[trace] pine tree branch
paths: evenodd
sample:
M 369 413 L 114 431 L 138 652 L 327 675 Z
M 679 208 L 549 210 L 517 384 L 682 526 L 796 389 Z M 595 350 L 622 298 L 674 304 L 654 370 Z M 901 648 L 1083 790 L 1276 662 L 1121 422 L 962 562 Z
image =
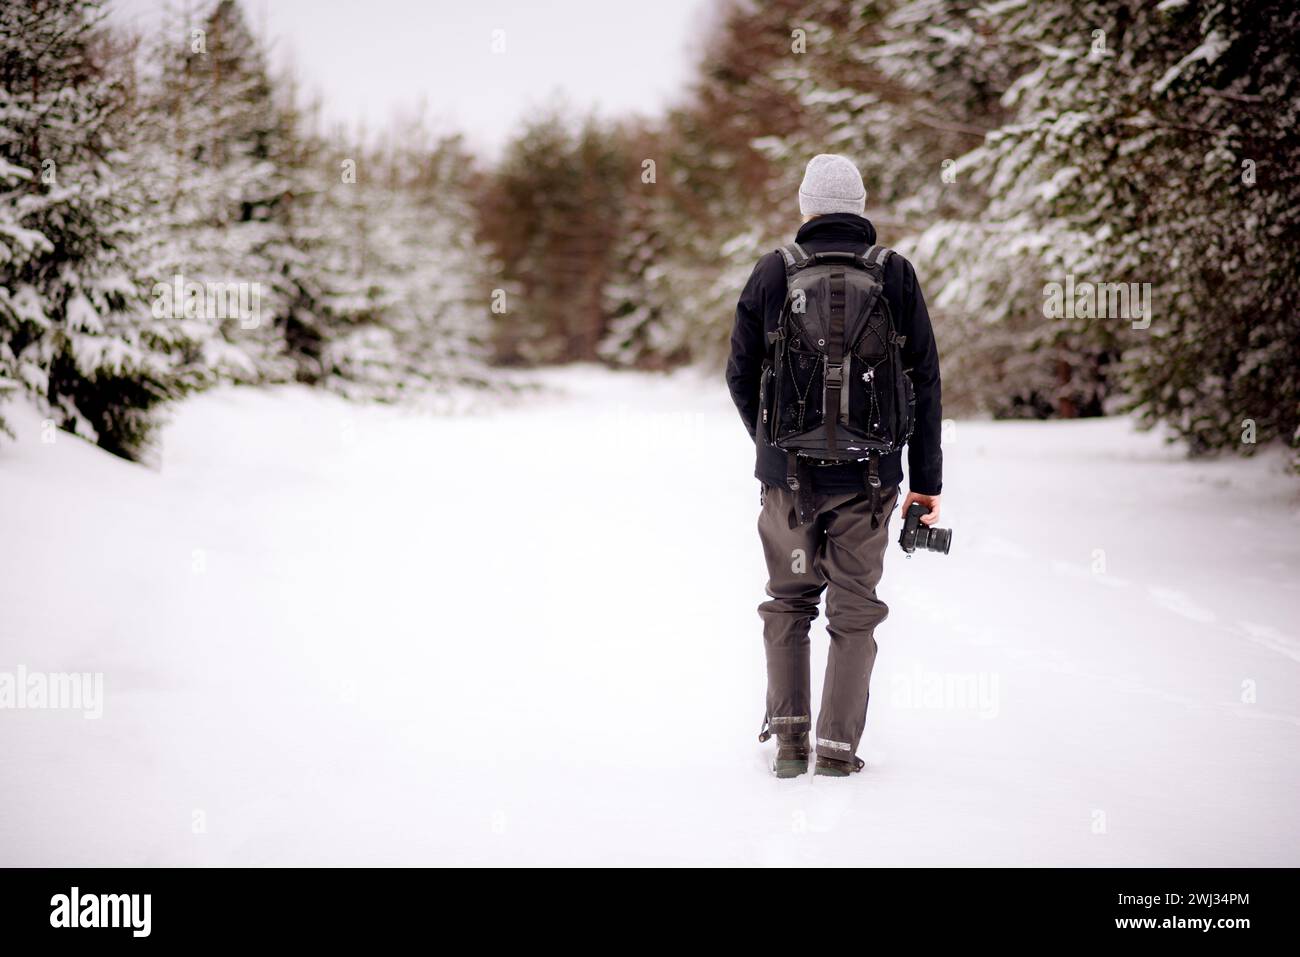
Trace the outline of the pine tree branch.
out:
M 1219 90 L 1208 87 L 1201 87 L 1201 93 L 1208 95 L 1243 103 L 1256 104 L 1264 102 L 1264 98 L 1261 95 L 1236 93 L 1224 90 Z
M 988 133 L 993 132 L 993 128 L 986 128 L 957 122 L 938 119 L 919 113 L 913 116 L 914 120 L 923 126 L 945 132 L 949 132 L 976 137 L 983 139 Z

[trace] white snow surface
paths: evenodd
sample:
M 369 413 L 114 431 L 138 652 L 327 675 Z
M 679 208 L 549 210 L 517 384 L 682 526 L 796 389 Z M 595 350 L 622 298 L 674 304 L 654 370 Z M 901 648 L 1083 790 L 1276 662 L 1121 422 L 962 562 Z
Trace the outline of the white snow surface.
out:
M 46 445 L 36 414 L 8 406 L 19 440 L 0 442 L 0 671 L 103 673 L 103 717 L 68 710 L 0 709 L 0 865 L 649 864 L 830 865 L 1300 865 L 1300 502 L 1279 455 L 1197 463 L 1123 419 L 1044 423 L 959 422 L 946 432 L 943 524 L 955 528 L 952 554 L 905 557 L 892 545 L 880 594 L 888 602 L 859 776 L 778 781 L 766 770 L 772 745 L 757 743 L 765 681 L 758 605 L 766 579 L 755 529 L 759 504 L 750 443 L 717 377 L 616 374 L 581 366 L 545 373 L 548 392 L 507 408 L 453 417 L 354 403 L 301 389 L 215 391 L 178 406 L 156 470 L 126 463 L 64 433 Z M 814 630 L 815 697 L 827 641 L 820 620 Z

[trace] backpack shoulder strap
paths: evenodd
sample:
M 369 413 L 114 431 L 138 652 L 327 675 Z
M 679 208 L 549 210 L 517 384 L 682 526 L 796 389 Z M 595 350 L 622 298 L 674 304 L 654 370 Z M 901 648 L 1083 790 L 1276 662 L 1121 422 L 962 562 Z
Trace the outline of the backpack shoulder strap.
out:
M 893 250 L 887 247 L 878 245 L 871 245 L 862 256 L 867 265 L 879 265 L 883 273 L 889 257 L 893 255 Z
M 794 271 L 806 264 L 811 256 L 796 242 L 779 247 L 778 251 L 785 262 L 787 277 Z
M 895 252 L 888 247 L 873 245 L 863 254 L 863 261 L 870 266 L 879 265 L 881 272 L 881 280 L 883 284 L 885 268 L 889 259 Z M 907 337 L 898 334 L 891 313 L 890 318 L 890 330 L 888 334 L 888 342 L 896 345 L 901 350 L 905 344 Z

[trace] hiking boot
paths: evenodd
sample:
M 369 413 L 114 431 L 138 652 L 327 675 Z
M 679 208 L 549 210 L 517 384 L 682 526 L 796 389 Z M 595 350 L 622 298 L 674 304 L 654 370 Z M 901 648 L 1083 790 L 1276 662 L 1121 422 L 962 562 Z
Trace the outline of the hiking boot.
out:
M 773 767 L 774 775 L 779 778 L 791 778 L 807 772 L 810 753 L 809 736 L 805 733 L 791 735 L 777 734 L 778 745 Z
M 841 777 L 846 777 L 853 773 L 861 771 L 865 764 L 862 759 L 855 757 L 843 760 L 826 757 L 819 754 L 816 759 L 815 770 L 815 775 Z

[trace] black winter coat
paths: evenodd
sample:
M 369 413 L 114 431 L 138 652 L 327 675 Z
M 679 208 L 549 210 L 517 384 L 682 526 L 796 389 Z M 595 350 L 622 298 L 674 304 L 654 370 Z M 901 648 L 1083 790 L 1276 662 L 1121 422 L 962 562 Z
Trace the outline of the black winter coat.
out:
M 909 369 L 916 396 L 916 425 L 908 446 L 909 483 L 911 491 L 937 496 L 942 489 L 941 418 L 941 390 L 939 360 L 928 312 L 912 264 L 896 252 L 887 262 L 884 290 L 898 333 L 907 337 L 903 350 L 904 367 Z M 766 351 L 766 332 L 775 331 L 787 292 L 784 262 L 775 250 L 759 259 L 738 301 L 726 374 L 729 390 L 752 439 L 756 435 L 761 367 Z M 861 253 L 876 241 L 875 229 L 868 220 L 855 214 L 839 213 L 816 217 L 801 226 L 795 240 L 809 252 L 846 251 Z M 861 464 L 850 463 L 812 468 L 813 490 L 824 495 L 864 490 L 864 470 Z M 766 485 L 785 486 L 786 453 L 756 440 L 757 454 L 755 476 Z M 902 483 L 901 452 L 880 458 L 879 475 L 885 489 Z

